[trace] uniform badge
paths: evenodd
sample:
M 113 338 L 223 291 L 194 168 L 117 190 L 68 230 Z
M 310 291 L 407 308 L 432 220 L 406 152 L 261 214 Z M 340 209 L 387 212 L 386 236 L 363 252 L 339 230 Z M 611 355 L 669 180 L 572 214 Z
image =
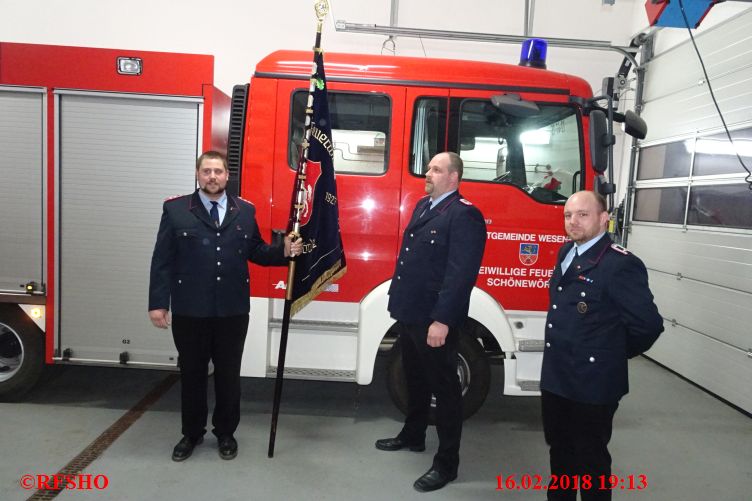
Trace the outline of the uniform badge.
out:
M 578 278 L 578 280 L 584 281 L 591 284 L 594 283 L 593 279 L 588 278 L 583 275 L 579 275 Z
M 577 303 L 577 309 L 579 313 L 583 314 L 587 312 L 588 307 L 586 303 L 581 301 Z
M 535 264 L 538 259 L 539 244 L 529 243 L 520 243 L 518 256 L 520 261 L 523 265 L 529 266 Z

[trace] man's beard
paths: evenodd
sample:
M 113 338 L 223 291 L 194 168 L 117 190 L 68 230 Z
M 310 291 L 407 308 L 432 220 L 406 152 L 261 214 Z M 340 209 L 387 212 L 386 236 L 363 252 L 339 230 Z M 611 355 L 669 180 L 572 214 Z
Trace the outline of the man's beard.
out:
M 225 190 L 227 188 L 220 185 L 215 183 L 216 184 L 212 185 L 208 184 L 203 187 L 200 187 L 201 191 L 202 191 L 206 194 L 211 195 L 221 195 Z M 216 191 L 210 191 L 210 185 L 212 189 L 216 189 Z

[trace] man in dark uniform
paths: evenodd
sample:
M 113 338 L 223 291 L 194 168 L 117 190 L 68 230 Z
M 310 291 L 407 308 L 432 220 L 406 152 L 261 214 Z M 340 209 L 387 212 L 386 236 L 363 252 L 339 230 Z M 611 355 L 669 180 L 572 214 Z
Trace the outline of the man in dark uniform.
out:
M 425 437 L 432 393 L 436 398 L 436 426 L 439 439 L 439 447 L 431 468 L 413 484 L 418 491 L 431 491 L 441 488 L 457 477 L 462 420 L 461 391 L 457 374 L 457 350 L 459 329 L 467 318 L 471 293 L 477 278 L 486 240 L 485 221 L 480 211 L 457 192 L 462 176 L 463 162 L 455 152 L 437 154 L 429 163 L 426 175 L 426 191 L 429 195 L 418 202 L 403 236 L 402 245 L 389 291 L 388 308 L 392 317 L 397 320 L 409 398 L 408 413 L 402 430 L 396 437 L 378 440 L 375 445 L 380 450 L 393 451 L 408 448 L 413 451 L 425 451 Z
M 219 152 L 209 151 L 198 157 L 196 174 L 199 189 L 192 194 L 165 200 L 151 265 L 149 297 L 149 316 L 154 326 L 165 329 L 171 324 L 175 344 L 178 351 L 181 383 L 182 438 L 173 450 L 172 459 L 178 462 L 187 459 L 196 445 L 202 442 L 208 414 L 207 397 L 208 361 L 213 360 L 216 402 L 212 419 L 220 456 L 224 459 L 233 459 L 237 454 L 237 443 L 233 435 L 239 422 L 240 406 L 240 367 L 249 318 L 249 285 L 248 261 L 263 265 L 285 265 L 289 256 L 299 254 L 302 246 L 299 238 L 294 244 L 289 234 L 284 240 L 284 246 L 268 246 L 259 234 L 254 205 L 237 197 L 227 195 L 225 189 L 229 175 L 225 158 Z
M 614 244 L 606 232 L 609 217 L 604 198 L 588 190 L 572 194 L 564 208 L 565 230 L 572 240 L 560 249 L 556 266 L 550 282 L 550 305 L 546 322 L 545 343 L 541 381 L 543 422 L 545 438 L 550 448 L 551 487 L 555 486 L 553 476 L 568 476 L 569 485 L 577 485 L 572 477 L 577 476 L 582 499 L 612 499 L 610 490 L 601 488 L 600 476 L 605 476 L 605 486 L 611 473 L 611 458 L 607 446 L 611 436 L 613 417 L 621 397 L 628 392 L 628 377 L 627 360 L 648 350 L 663 330 L 663 320 L 658 312 L 649 289 L 646 269 L 641 260 L 620 246 Z M 576 500 L 577 489 L 551 489 L 547 490 L 548 500 Z M 590 476 L 591 488 L 583 480 L 584 474 Z

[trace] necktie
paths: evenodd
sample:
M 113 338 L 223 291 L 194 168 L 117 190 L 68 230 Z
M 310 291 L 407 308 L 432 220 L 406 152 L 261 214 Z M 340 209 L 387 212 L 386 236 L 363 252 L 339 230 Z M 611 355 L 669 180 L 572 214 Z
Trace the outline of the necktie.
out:
M 567 270 L 574 259 L 579 256 L 578 250 L 577 246 L 574 246 L 567 255 L 563 261 L 561 266 L 562 268 L 562 274 L 566 273 Z
M 432 209 L 432 204 L 430 201 L 429 203 L 424 209 L 419 216 L 419 218 L 422 218 L 426 213 Z
M 211 201 L 212 206 L 210 212 L 210 216 L 216 227 L 220 226 L 218 207 L 218 202 L 214 201 Z

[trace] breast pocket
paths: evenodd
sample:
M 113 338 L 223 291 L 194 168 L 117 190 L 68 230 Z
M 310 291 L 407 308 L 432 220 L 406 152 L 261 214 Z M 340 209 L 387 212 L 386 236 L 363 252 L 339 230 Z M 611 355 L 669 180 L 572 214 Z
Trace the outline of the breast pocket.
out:
M 194 239 L 198 237 L 198 231 L 194 228 L 186 228 L 180 229 L 175 230 L 175 236 L 179 242 L 186 242 L 191 240 L 189 239 Z
M 604 306 L 601 290 L 592 286 L 583 286 L 579 287 L 575 293 L 574 302 L 574 306 L 578 320 L 585 325 L 591 325 L 599 323 L 602 319 L 602 315 Z
M 422 235 L 419 241 L 420 243 L 420 248 L 423 252 L 427 252 L 432 254 L 441 253 L 446 253 L 447 239 L 445 234 L 436 230 L 429 230 L 426 234 Z
M 203 262 L 206 253 L 211 243 L 206 236 L 202 236 L 196 228 L 182 228 L 175 231 L 175 239 L 177 248 L 176 271 L 179 273 L 192 273 L 196 262 Z

